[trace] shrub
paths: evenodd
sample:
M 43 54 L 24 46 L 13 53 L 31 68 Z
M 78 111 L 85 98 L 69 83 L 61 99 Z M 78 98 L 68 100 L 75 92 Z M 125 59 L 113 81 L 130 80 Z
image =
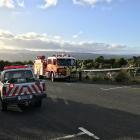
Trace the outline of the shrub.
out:
M 109 81 L 113 80 L 109 77 L 105 75 L 104 78 L 104 80 L 108 81 L 111 80 Z
M 130 77 L 126 71 L 120 71 L 115 77 L 115 81 L 118 82 L 126 82 L 130 80 Z
M 140 78 L 133 78 L 132 77 L 131 82 L 138 84 L 136 83 L 140 83 Z
M 90 78 L 87 74 L 85 77 L 86 80 L 90 80 Z
M 92 81 L 103 81 L 104 79 L 104 77 L 102 76 L 94 76 L 93 78 L 92 76 Z

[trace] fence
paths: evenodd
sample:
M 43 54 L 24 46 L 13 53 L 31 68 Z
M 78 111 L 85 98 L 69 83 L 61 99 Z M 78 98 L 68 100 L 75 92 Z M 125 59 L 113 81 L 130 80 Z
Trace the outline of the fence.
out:
M 119 68 L 105 69 L 98 69 L 88 70 L 84 70 L 77 72 L 71 74 L 71 78 L 73 79 L 80 80 L 80 81 L 87 78 L 88 77 L 103 77 L 110 76 L 111 78 L 115 77 L 116 74 L 122 70 L 133 71 L 134 75 L 138 69 L 140 73 L 140 67 L 134 67 L 132 68 Z

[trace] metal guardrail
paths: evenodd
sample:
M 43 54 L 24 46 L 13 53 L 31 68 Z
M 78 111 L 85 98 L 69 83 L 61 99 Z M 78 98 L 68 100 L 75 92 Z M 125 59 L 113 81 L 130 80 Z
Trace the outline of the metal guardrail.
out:
M 132 68 L 118 68 L 104 69 L 98 69 L 86 70 L 82 70 L 82 72 L 105 72 L 114 71 L 127 70 L 131 70 L 140 69 L 140 67 L 134 67 Z
M 77 72 L 72 74 L 71 77 L 72 79 L 76 79 L 82 81 L 80 80 L 85 79 L 85 77 L 89 76 L 94 77 L 96 77 L 98 75 L 106 76 L 109 72 L 111 75 L 114 75 L 120 71 L 123 70 L 134 70 L 134 71 L 138 69 L 140 69 L 140 67 L 133 67 L 131 68 L 119 68 L 105 69 L 99 69 L 85 70 L 77 71 Z

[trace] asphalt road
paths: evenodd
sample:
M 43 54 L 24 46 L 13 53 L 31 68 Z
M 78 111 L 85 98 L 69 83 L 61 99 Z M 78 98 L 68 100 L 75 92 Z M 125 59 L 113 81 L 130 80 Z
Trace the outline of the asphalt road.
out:
M 48 98 L 44 100 L 43 105 L 41 109 L 33 108 L 28 108 L 22 112 L 18 112 L 19 108 L 9 108 L 9 111 L 5 112 L 0 112 L 0 140 L 60 140 L 66 139 L 72 137 L 67 140 L 93 140 L 99 138 L 102 140 L 140 140 L 140 86 L 128 86 L 106 85 L 90 84 L 80 83 L 76 83 L 58 82 L 52 83 L 48 81 L 46 82 Z M 91 132 L 93 137 L 91 137 L 86 133 L 77 128 L 81 127 Z M 77 134 L 82 134 L 78 137 Z

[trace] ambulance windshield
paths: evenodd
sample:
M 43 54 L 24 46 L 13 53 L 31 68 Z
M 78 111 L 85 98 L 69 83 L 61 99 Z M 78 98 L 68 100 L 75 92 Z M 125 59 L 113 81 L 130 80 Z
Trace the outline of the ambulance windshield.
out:
M 4 78 L 4 82 L 17 83 L 23 82 L 27 82 L 33 79 L 33 75 L 31 71 L 29 70 L 20 70 L 16 71 L 9 71 L 5 73 Z

